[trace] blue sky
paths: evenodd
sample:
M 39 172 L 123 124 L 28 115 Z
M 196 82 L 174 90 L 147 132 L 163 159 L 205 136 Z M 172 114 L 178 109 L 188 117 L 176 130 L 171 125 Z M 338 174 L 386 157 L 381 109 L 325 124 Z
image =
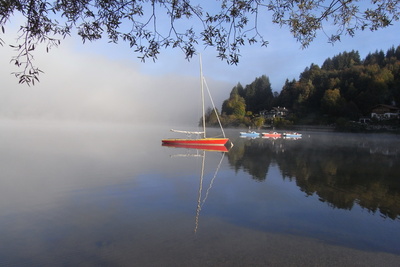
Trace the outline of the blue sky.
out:
M 77 35 L 62 41 L 60 47 L 52 49 L 48 54 L 43 48 L 36 51 L 35 62 L 45 73 L 41 75 L 41 82 L 33 87 L 18 84 L 18 80 L 9 73 L 16 70 L 9 62 L 14 53 L 8 46 L 0 47 L 0 78 L 2 82 L 0 93 L 0 119 L 43 118 L 53 120 L 100 120 L 138 122 L 164 122 L 168 124 L 189 123 L 197 124 L 199 114 L 189 111 L 198 97 L 199 77 L 199 65 L 197 56 L 188 62 L 181 51 L 176 49 L 163 50 L 156 63 L 151 60 L 142 63 L 133 50 L 128 48 L 128 44 L 110 44 L 105 40 L 83 44 Z M 332 45 L 327 42 L 327 38 L 320 31 L 316 40 L 307 49 L 302 49 L 300 44 L 291 35 L 288 29 L 266 23 L 265 31 L 269 44 L 267 48 L 256 45 L 242 47 L 240 62 L 237 66 L 218 60 L 216 51 L 211 47 L 200 50 L 203 58 L 203 71 L 217 107 L 221 107 L 222 101 L 228 98 L 231 89 L 239 82 L 243 85 L 251 83 L 255 78 L 265 75 L 269 77 L 274 91 L 280 91 L 286 79 L 298 79 L 300 73 L 312 63 L 322 65 L 325 59 L 345 51 L 358 50 L 362 59 L 370 52 L 381 50 L 385 51 L 391 47 L 400 45 L 400 24 L 374 32 L 369 31 L 357 32 L 355 37 L 343 36 L 341 41 Z M 12 24 L 2 38 L 10 42 L 17 36 L 12 30 L 18 24 Z

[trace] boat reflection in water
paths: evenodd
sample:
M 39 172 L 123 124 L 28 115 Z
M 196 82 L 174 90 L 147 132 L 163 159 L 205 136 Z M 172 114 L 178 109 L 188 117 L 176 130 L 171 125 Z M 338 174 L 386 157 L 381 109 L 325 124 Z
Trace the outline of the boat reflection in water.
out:
M 202 208 L 205 203 L 210 192 L 224 158 L 225 153 L 221 153 L 221 157 L 216 169 L 211 179 L 206 191 L 203 196 L 203 189 L 205 188 L 203 184 L 204 178 L 205 162 L 206 156 L 206 152 L 227 152 L 230 150 L 224 146 L 220 146 L 188 145 L 173 145 L 175 146 L 163 144 L 161 145 L 163 146 L 179 148 L 186 148 L 190 150 L 194 150 L 197 152 L 195 153 L 181 154 L 171 155 L 171 157 L 192 157 L 196 158 L 200 157 L 202 158 L 201 167 L 200 178 L 196 211 L 194 232 L 197 233 L 199 222 L 200 212 Z

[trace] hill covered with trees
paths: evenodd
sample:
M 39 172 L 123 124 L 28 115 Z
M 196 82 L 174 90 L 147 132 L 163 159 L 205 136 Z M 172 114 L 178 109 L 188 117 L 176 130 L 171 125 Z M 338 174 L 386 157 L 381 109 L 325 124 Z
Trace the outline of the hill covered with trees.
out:
M 357 121 L 362 117 L 370 117 L 372 107 L 381 104 L 396 106 L 400 103 L 400 45 L 396 48 L 393 46 L 385 52 L 377 51 L 368 54 L 365 58 L 361 59 L 358 51 L 344 52 L 326 59 L 321 67 L 313 63 L 301 73 L 298 80 L 286 81 L 280 93 L 272 91 L 268 76 L 264 75 L 256 79 L 250 84 L 243 86 L 239 83 L 232 89 L 229 98 L 224 101 L 221 110 L 221 121 L 225 126 L 244 127 L 260 127 L 267 124 L 277 126 L 288 126 L 294 124 L 320 125 L 341 124 L 351 121 Z M 283 118 L 268 118 L 262 115 L 264 111 L 269 111 L 274 107 L 284 107 L 290 112 Z M 207 120 L 211 126 L 215 122 L 209 114 Z M 398 119 L 394 123 L 398 123 Z

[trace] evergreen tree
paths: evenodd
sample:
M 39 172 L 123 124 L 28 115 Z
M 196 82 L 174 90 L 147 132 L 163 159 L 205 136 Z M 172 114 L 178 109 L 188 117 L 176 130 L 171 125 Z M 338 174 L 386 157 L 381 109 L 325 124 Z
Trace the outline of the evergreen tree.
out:
M 361 116 L 369 116 L 372 107 L 378 104 L 400 105 L 400 46 L 389 48 L 387 52 L 379 51 L 369 54 L 362 61 L 357 51 L 344 52 L 325 60 L 321 69 L 317 64 L 312 64 L 299 75 L 299 80 L 294 79 L 290 81 L 287 79 L 280 93 L 272 93 L 268 77 L 264 75 L 258 78 L 243 89 L 240 83 L 232 89 L 229 100 L 224 101 L 222 112 L 237 118 L 243 115 L 242 121 L 251 119 L 255 120 L 254 116 L 261 110 L 270 110 L 272 105 L 285 107 L 290 110 L 292 119 L 308 117 L 307 123 L 323 123 L 334 122 L 338 119 L 345 120 L 357 120 Z M 238 92 L 243 92 L 244 97 L 240 97 Z M 246 121 L 246 126 L 251 122 Z
M 261 77 L 257 78 L 250 84 L 245 87 L 245 98 L 247 110 L 253 112 L 253 114 L 258 113 L 263 110 L 267 110 L 272 108 L 273 99 L 273 95 L 271 85 L 269 79 L 266 75 L 262 75 Z

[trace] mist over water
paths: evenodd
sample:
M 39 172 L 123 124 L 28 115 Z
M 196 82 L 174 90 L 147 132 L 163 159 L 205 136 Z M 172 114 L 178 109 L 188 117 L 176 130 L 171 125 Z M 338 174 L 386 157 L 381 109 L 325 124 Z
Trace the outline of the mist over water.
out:
M 200 91 L 199 66 L 197 61 L 187 62 L 182 68 L 193 69 L 195 74 L 164 71 L 160 74 L 146 73 L 142 64 L 128 58 L 124 59 L 117 58 L 111 59 L 106 56 L 79 50 L 74 42 L 64 41 L 63 45 L 46 53 L 39 47 L 35 53 L 35 59 L 34 64 L 45 72 L 39 76 L 40 81 L 30 88 L 24 84 L 18 84 L 18 80 L 10 72 L 22 70 L 3 63 L 0 67 L 1 88 L 0 93 L 0 120 L 19 120 L 101 122 L 140 123 L 192 124 L 196 125 L 201 116 L 200 105 Z M 233 86 L 231 83 L 218 81 L 207 76 L 207 70 L 205 75 L 216 105 L 220 110 L 223 100 L 229 97 L 229 93 Z M 7 46 L 0 49 L 0 56 L 4 59 L 11 58 L 15 54 L 14 50 Z M 206 107 L 212 105 L 208 102 Z

